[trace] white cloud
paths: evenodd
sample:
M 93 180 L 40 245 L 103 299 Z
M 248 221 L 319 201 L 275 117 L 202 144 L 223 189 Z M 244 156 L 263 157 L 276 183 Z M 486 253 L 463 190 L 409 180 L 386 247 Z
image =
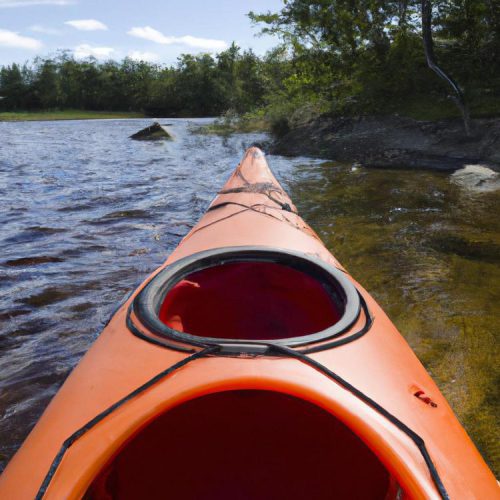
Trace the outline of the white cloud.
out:
M 42 25 L 33 25 L 29 27 L 31 31 L 48 35 L 60 35 L 62 31 L 52 28 L 46 27 Z
M 140 61 L 155 62 L 159 60 L 159 55 L 155 53 L 147 51 L 143 52 L 135 50 L 128 53 L 128 57 L 136 61 Z
M 6 30 L 0 29 L 0 46 L 6 47 L 19 48 L 31 50 L 37 50 L 41 48 L 42 44 L 40 41 L 33 38 L 22 36 L 15 32 L 10 31 Z
M 15 7 L 21 7 L 39 5 L 56 5 L 61 6 L 74 4 L 77 3 L 73 0 L 0 0 L 0 8 Z
M 76 58 L 83 58 L 94 57 L 97 59 L 102 59 L 109 58 L 114 51 L 115 53 L 115 49 L 108 47 L 98 47 L 92 46 L 88 44 L 79 44 L 74 50 L 74 54 Z
M 134 27 L 126 33 L 134 37 L 142 38 L 161 44 L 169 44 L 173 43 L 173 37 L 167 37 L 160 32 L 148 26 L 143 27 Z
M 227 49 L 228 45 L 225 41 L 221 40 L 209 39 L 195 37 L 188 35 L 176 38 L 176 43 L 179 43 L 187 45 L 191 47 L 196 47 L 205 49 L 210 50 L 222 50 Z
M 78 30 L 85 31 L 89 31 L 106 30 L 109 28 L 105 24 L 97 20 L 93 19 L 83 19 L 81 20 L 74 20 L 66 21 L 65 24 L 73 27 Z
M 229 45 L 223 40 L 209 39 L 196 37 L 189 35 L 178 37 L 170 36 L 166 36 L 159 31 L 149 26 L 143 27 L 134 27 L 126 33 L 130 35 L 148 40 L 159 44 L 168 45 L 176 44 L 185 45 L 190 47 L 208 50 L 225 50 Z

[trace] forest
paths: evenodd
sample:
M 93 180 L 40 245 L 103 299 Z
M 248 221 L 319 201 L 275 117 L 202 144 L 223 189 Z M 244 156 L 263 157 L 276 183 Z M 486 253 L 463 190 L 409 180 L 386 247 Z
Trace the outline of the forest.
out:
M 449 97 L 452 92 L 447 83 L 428 67 L 422 40 L 422 4 L 420 0 L 286 0 L 279 12 L 249 13 L 249 22 L 255 23 L 263 32 L 276 35 L 277 46 L 260 58 L 251 50 L 242 50 L 234 43 L 225 51 L 215 54 L 182 55 L 174 65 L 161 65 L 127 59 L 119 61 L 76 60 L 70 51 L 63 51 L 51 57 L 38 57 L 24 64 L 11 64 L 0 68 L 0 111 L 78 110 L 138 111 L 150 116 L 219 116 L 227 113 L 240 114 L 249 113 L 264 116 L 277 127 L 284 126 L 298 117 L 313 114 L 344 116 L 374 113 L 406 113 L 429 119 L 456 115 L 457 111 Z M 494 115 L 500 111 L 500 3 L 496 0 L 434 0 L 430 5 L 432 40 L 435 56 L 440 66 L 458 85 L 473 116 Z

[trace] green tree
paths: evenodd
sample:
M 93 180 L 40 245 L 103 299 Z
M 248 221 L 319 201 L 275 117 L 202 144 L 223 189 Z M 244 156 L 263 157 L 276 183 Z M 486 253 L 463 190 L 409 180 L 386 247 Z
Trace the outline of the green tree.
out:
M 182 105 L 183 112 L 193 116 L 212 116 L 217 115 L 224 111 L 228 104 L 224 99 L 224 89 L 220 79 L 217 78 L 216 63 L 210 54 L 204 54 L 195 56 L 184 54 L 179 59 L 177 70 L 178 71 L 175 86 L 175 92 Z
M 239 99 L 241 91 L 240 86 L 241 83 L 237 73 L 238 69 L 237 65 L 240 54 L 239 55 L 240 48 L 233 42 L 229 49 L 220 53 L 217 57 L 217 73 L 216 77 L 220 87 L 220 91 L 224 96 L 224 100 L 227 106 L 238 111 L 242 111 L 239 105 Z
M 60 104 L 59 97 L 59 79 L 56 62 L 50 59 L 46 59 L 44 60 L 36 60 L 35 63 L 37 67 L 33 87 L 42 109 L 50 109 L 55 108 Z
M 246 112 L 251 110 L 256 107 L 263 106 L 266 89 L 264 77 L 263 64 L 261 60 L 254 54 L 252 50 L 248 50 L 243 53 L 237 62 L 237 80 L 239 83 L 238 90 L 239 88 L 238 102 L 236 108 L 237 112 Z
M 23 108 L 26 88 L 20 67 L 15 63 L 10 66 L 3 67 L 0 71 L 0 95 L 2 98 L 0 105 L 7 110 L 17 110 Z

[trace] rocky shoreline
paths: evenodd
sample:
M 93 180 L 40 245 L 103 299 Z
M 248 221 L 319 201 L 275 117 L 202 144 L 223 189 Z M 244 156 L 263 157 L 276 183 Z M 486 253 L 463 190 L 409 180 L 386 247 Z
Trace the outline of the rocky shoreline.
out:
M 435 121 L 419 121 L 409 118 L 397 116 L 367 116 L 354 118 L 334 118 L 321 117 L 293 129 L 272 143 L 270 149 L 270 153 L 288 156 L 304 155 L 332 159 L 339 161 L 356 162 L 366 167 L 383 168 L 419 168 L 452 171 L 459 169 L 469 164 L 481 164 L 500 173 L 500 118 L 472 119 L 472 132 L 470 138 L 465 135 L 462 122 L 458 119 Z

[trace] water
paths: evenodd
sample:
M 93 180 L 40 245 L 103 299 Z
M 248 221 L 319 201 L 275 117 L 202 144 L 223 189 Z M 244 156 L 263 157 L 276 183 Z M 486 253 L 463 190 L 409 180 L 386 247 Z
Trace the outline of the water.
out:
M 118 302 L 166 258 L 185 233 L 195 224 L 239 160 L 246 146 L 266 139 L 265 135 L 247 134 L 224 138 L 191 133 L 203 120 L 168 120 L 177 139 L 171 142 L 138 142 L 127 139 L 130 134 L 149 124 L 150 120 L 0 123 L 0 198 L 2 202 L 0 221 L 0 471 L 14 453 L 66 376 L 94 340 Z M 429 369 L 491 466 L 500 471 L 498 440 L 498 351 L 494 347 L 500 323 L 496 309 L 500 299 L 500 247 L 499 192 L 470 192 L 456 184 L 445 174 L 431 172 L 370 170 L 304 158 L 289 159 L 269 155 L 270 165 L 297 205 L 304 218 L 314 227 L 330 249 L 379 301 Z

